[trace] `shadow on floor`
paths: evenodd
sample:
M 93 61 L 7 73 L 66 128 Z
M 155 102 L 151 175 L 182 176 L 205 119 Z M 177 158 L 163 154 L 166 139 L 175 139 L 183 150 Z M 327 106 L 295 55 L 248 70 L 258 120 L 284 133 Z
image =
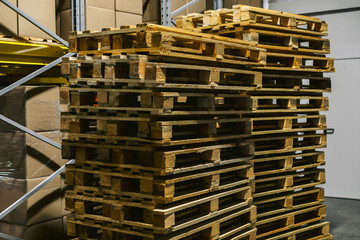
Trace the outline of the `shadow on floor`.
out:
M 337 198 L 331 198 L 327 197 L 325 201 L 326 204 L 327 220 L 330 221 L 330 231 L 334 236 L 334 240 L 360 240 L 360 200 L 345 199 Z

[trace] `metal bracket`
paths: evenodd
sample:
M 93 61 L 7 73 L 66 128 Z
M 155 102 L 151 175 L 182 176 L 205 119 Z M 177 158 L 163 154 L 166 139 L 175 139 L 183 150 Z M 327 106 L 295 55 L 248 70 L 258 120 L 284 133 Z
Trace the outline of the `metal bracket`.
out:
M 328 129 L 324 130 L 324 133 L 327 135 L 331 135 L 335 133 L 335 129 L 333 128 L 326 128 Z

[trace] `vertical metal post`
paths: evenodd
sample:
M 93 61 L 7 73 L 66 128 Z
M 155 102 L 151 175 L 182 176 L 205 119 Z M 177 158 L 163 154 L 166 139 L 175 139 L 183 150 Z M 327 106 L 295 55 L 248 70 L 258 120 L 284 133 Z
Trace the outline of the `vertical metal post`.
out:
M 167 26 L 171 26 L 171 0 L 161 0 L 161 25 Z
M 72 19 L 72 31 L 76 31 L 77 27 L 76 25 L 78 21 L 76 19 L 77 14 L 76 13 L 76 7 L 77 3 L 76 5 L 77 0 L 73 0 L 71 1 Z
M 73 26 L 73 31 L 84 31 L 85 29 L 85 0 L 73 0 L 72 3 L 72 8 Z
M 85 0 L 80 0 L 79 7 L 80 9 L 79 10 L 80 16 L 79 14 L 80 22 L 80 27 L 79 31 L 83 31 L 86 30 L 85 27 Z
M 213 2 L 214 10 L 220 9 L 223 8 L 223 0 L 214 0 Z
M 269 9 L 270 2 L 269 4 L 269 2 L 271 1 L 267 0 L 263 0 L 263 8 L 265 9 Z

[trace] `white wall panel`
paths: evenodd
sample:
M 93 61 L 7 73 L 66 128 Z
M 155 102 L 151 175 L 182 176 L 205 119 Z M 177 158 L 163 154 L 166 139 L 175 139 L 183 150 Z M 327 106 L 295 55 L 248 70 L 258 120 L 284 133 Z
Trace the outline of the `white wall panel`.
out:
M 341 9 L 350 8 L 360 7 L 360 0 L 289 0 L 287 1 L 271 1 L 270 5 L 270 9 L 271 9 L 293 13 L 307 13 L 324 11 L 328 11 Z
M 335 63 L 336 73 L 326 74 L 332 78 L 332 93 L 328 94 L 330 101 L 330 111 L 325 113 L 327 116 L 327 124 L 329 128 L 335 128 L 335 135 L 328 135 L 328 148 L 325 150 L 326 154 L 326 173 L 327 181 L 325 194 L 328 196 L 360 199 L 360 176 L 359 172 L 360 166 L 360 60 L 360 11 L 349 11 L 347 12 L 326 14 L 315 16 L 329 23 L 329 35 L 331 48 L 331 52 L 330 56 L 336 58 Z M 269 8 L 294 13 L 306 13 L 335 10 L 360 7 L 360 0 L 294 0 L 271 3 Z
M 355 198 L 360 199 L 360 108 L 360 59 L 357 60 L 341 60 L 335 61 L 336 73 L 329 74 L 332 78 L 332 93 L 328 94 L 330 98 L 330 108 L 329 112 L 325 112 L 327 116 L 327 125 L 331 128 L 335 128 L 335 135 L 328 135 L 328 145 L 325 151 L 326 155 L 326 173 L 327 181 L 325 194 L 328 196 L 348 198 Z

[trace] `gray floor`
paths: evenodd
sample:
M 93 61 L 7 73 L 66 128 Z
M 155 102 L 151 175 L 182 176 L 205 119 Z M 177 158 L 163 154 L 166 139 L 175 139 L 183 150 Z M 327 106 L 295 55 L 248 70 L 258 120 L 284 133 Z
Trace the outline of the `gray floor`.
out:
M 333 198 L 326 198 L 326 204 L 327 220 L 330 221 L 330 231 L 334 236 L 334 240 L 360 240 L 360 200 L 356 200 Z

